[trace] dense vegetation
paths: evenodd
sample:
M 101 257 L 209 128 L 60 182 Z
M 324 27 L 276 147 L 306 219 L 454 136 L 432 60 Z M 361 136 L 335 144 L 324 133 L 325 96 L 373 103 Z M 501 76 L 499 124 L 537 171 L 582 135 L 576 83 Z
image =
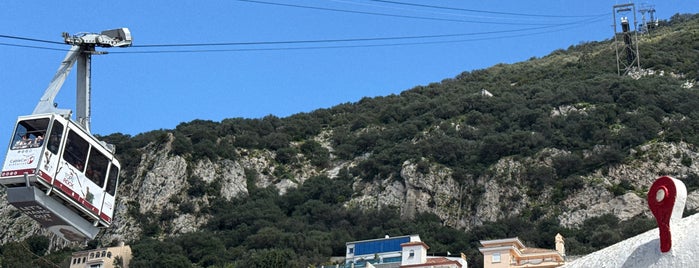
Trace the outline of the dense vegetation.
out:
M 372 98 L 284 118 L 269 116 L 259 119 L 232 118 L 217 122 L 198 120 L 181 124 L 173 130 L 158 130 L 134 136 L 115 134 L 103 138 L 119 147 L 125 183 L 134 176 L 144 145 L 163 143 L 170 132 L 175 136 L 172 153 L 184 156 L 190 161 L 205 158 L 237 159 L 236 148 L 273 150 L 279 164 L 293 166 L 304 158 L 321 170 L 333 161 L 368 155 L 357 167 L 342 171 L 338 178 L 315 177 L 282 196 L 272 189 L 249 187 L 249 196 L 229 201 L 217 199 L 201 213 L 208 213 L 213 217 L 205 229 L 195 233 L 159 240 L 173 214 L 165 211 L 160 215 L 136 215 L 145 225 L 142 240 L 130 242 L 136 255 L 131 267 L 302 267 L 327 263 L 329 256 L 344 255 L 345 242 L 393 235 L 418 234 L 430 247 L 430 253 L 466 252 L 471 267 L 481 267 L 478 240 L 518 236 L 530 246 L 553 248 L 553 237 L 557 231 L 565 236 L 569 255 L 588 253 L 650 228 L 654 225 L 649 219 L 635 218 L 623 223 L 611 215 L 590 219 L 578 230 L 562 228 L 556 219 L 542 213 L 542 207 L 534 207 L 519 216 L 485 224 L 467 232 L 446 227 L 435 215 L 421 214 L 413 221 L 402 220 L 398 212 L 388 209 L 361 211 L 342 206 L 343 202 L 352 197 L 351 180 L 356 177 L 369 180 L 392 177 L 398 179 L 401 165 L 406 160 L 435 162 L 452 169 L 460 182 L 466 184 L 501 158 L 531 156 L 545 148 L 563 149 L 573 153 L 555 160 L 551 169 L 532 169 L 527 180 L 533 190 L 542 184 L 556 185 L 554 199 L 560 200 L 580 186 L 578 177 L 605 166 L 625 161 L 629 156 L 629 149 L 651 141 L 685 142 L 699 146 L 699 91 L 682 87 L 685 80 L 699 80 L 699 15 L 675 15 L 650 35 L 641 37 L 640 55 L 642 67 L 667 73 L 638 79 L 616 75 L 615 52 L 608 41 L 584 43 L 554 52 L 545 57 L 511 65 L 500 64 L 487 69 L 463 73 L 455 78 L 408 90 L 398 95 Z M 20 242 L 7 243 L 1 248 L 3 264 L 12 263 L 19 251 L 29 256 L 42 256 L 46 249 L 42 238 L 33 238 Z M 188 195 L 201 196 L 211 186 L 192 176 Z M 60 264 L 64 251 L 34 259 L 32 266 L 50 267 L 44 260 Z M 310 138 L 323 132 L 331 132 L 332 153 Z M 699 178 L 690 174 L 686 180 L 691 191 L 699 186 Z M 635 186 L 621 184 L 614 189 L 621 193 Z M 492 93 L 493 97 L 480 95 L 482 88 Z M 184 201 L 179 210 L 191 211 Z M 253 180 L 256 174 L 249 170 L 248 179 Z M 680 80 L 670 73 L 684 75 Z M 282 172 L 277 177 L 290 176 Z
M 431 254 L 444 255 L 448 252 L 464 252 L 469 258 L 469 265 L 480 267 L 483 258 L 478 251 L 479 240 L 518 236 L 529 245 L 553 248 L 553 238 L 558 231 L 566 235 L 566 242 L 570 255 L 586 253 L 653 227 L 653 220 L 637 218 L 621 223 L 614 215 L 608 215 L 588 220 L 579 231 L 559 227 L 557 221 L 550 218 L 535 220 L 536 215 L 509 218 L 498 222 L 487 223 L 468 232 L 445 227 L 437 216 L 430 214 L 419 214 L 414 221 L 404 221 L 396 211 L 390 209 L 365 211 L 343 208 L 342 202 L 352 194 L 346 171 L 339 178 L 313 177 L 300 187 L 280 197 L 275 190 L 251 188 L 249 197 L 226 201 L 219 200 L 211 206 L 213 218 L 204 230 L 166 239 L 162 241 L 151 238 L 160 232 L 158 225 L 168 220 L 166 215 L 161 215 L 150 227 L 142 240 L 131 243 L 135 258 L 129 267 L 306 267 L 310 264 L 329 264 L 329 256 L 345 256 L 345 242 L 382 237 L 387 234 L 393 236 L 416 234 L 429 243 Z M 33 237 L 24 241 L 5 244 L 2 248 L 3 264 L 13 267 L 55 267 L 54 263 L 67 263 L 69 248 L 40 258 L 47 250 L 49 241 L 44 237 Z M 26 262 L 26 257 L 33 257 L 33 263 Z

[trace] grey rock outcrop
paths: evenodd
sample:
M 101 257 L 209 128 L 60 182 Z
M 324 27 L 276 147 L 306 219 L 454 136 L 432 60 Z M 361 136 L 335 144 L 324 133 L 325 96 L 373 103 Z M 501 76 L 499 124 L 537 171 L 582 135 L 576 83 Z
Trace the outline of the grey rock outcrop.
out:
M 466 230 L 485 223 L 519 215 L 535 206 L 541 207 L 546 215 L 557 216 L 562 225 L 574 228 L 589 218 L 611 213 L 623 220 L 639 215 L 650 215 L 644 200 L 645 193 L 654 179 L 661 175 L 669 175 L 681 178 L 699 175 L 699 165 L 690 159 L 699 159 L 699 153 L 693 146 L 683 143 L 653 143 L 637 147 L 623 164 L 606 167 L 579 178 L 583 182 L 581 187 L 567 195 L 558 203 L 551 202 L 556 185 L 543 185 L 538 189 L 531 189 L 529 169 L 552 171 L 553 159 L 571 153 L 551 148 L 542 151 L 531 157 L 502 159 L 480 174 L 455 174 L 452 169 L 423 159 L 403 162 L 398 176 L 368 180 L 354 177 L 354 195 L 344 205 L 368 209 L 397 209 L 404 219 L 412 219 L 423 213 L 432 213 L 441 219 L 444 225 Z M 164 144 L 152 144 L 143 148 L 140 163 L 134 173 L 122 178 L 114 225 L 100 236 L 105 244 L 116 240 L 127 241 L 139 238 L 147 225 L 161 224 L 162 237 L 197 231 L 210 220 L 210 216 L 200 211 L 209 205 L 213 197 L 228 199 L 248 196 L 248 183 L 254 183 L 256 187 L 274 187 L 282 194 L 300 185 L 311 176 L 325 175 L 332 179 L 338 175 L 340 169 L 356 166 L 366 155 L 353 160 L 338 160 L 332 157 L 329 165 L 322 169 L 312 166 L 299 155 L 300 160 L 293 168 L 276 163 L 274 152 L 248 149 L 238 151 L 236 159 L 204 160 L 191 161 L 184 157 L 170 154 L 170 145 L 174 138 L 170 136 Z M 0 202 L 0 242 L 20 240 L 34 234 L 48 234 L 29 218 L 20 214 L 6 202 L 3 191 Z M 694 210 L 699 209 L 699 191 L 689 191 L 686 208 Z M 316 140 L 332 152 L 325 133 Z M 147 215 L 163 215 L 158 222 L 147 222 Z M 630 186 L 620 193 L 613 190 L 621 184 Z M 191 183 L 196 181 L 204 188 L 196 192 Z M 53 246 L 62 247 L 58 240 Z

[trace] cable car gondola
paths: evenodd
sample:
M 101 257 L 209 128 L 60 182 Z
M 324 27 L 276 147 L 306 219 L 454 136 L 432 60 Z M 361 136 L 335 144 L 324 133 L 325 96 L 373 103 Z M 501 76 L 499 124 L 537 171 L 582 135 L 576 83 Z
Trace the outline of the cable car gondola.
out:
M 120 164 L 114 156 L 114 147 L 98 140 L 90 134 L 89 126 L 90 116 L 90 65 L 91 55 L 99 53 L 94 50 L 95 46 L 106 47 L 123 47 L 131 45 L 131 36 L 128 29 L 122 28 L 95 34 L 84 34 L 73 36 L 64 33 L 65 43 L 73 45 L 34 111 L 31 115 L 21 116 L 17 119 L 0 175 L 0 183 L 6 188 L 8 201 L 24 214 L 29 216 L 60 237 L 70 241 L 83 241 L 95 238 L 101 228 L 105 228 L 111 225 L 115 208 Z M 70 110 L 56 108 L 53 102 L 56 96 L 72 67 L 77 61 L 78 66 L 77 101 L 77 120 L 73 120 Z

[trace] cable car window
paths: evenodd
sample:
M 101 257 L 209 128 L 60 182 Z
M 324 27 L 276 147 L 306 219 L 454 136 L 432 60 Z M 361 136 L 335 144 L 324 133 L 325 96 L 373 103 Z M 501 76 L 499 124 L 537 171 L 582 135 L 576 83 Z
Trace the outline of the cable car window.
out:
M 100 152 L 96 149 L 91 150 L 86 172 L 85 173 L 88 178 L 97 184 L 100 188 L 104 187 L 104 181 L 106 174 L 107 169 L 109 165 L 108 159 Z
M 87 158 L 87 154 L 89 149 L 89 143 L 81 137 L 72 131 L 69 131 L 68 135 L 68 139 L 66 143 L 66 148 L 63 155 L 63 159 L 72 165 L 80 171 L 84 171 L 85 162 Z
M 64 127 L 63 126 L 60 122 L 56 121 L 54 121 L 50 134 L 47 141 L 48 145 L 48 149 L 51 153 L 56 154 L 58 154 L 58 150 L 60 145 Z
M 115 196 L 116 186 L 117 188 L 118 176 L 119 171 L 118 169 L 115 165 L 111 165 L 106 190 L 107 193 L 112 196 Z
M 34 148 L 42 146 L 45 136 L 46 131 L 48 127 L 49 119 L 47 118 L 41 118 L 37 119 L 33 119 L 20 121 L 17 126 L 13 139 L 11 149 L 15 150 L 18 149 L 23 149 Z

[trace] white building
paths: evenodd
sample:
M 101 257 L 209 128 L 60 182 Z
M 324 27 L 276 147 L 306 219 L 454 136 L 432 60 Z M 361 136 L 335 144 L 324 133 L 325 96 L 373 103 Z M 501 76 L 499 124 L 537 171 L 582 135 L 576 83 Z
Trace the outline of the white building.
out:
M 101 248 L 77 252 L 73 253 L 70 262 L 70 268 L 127 268 L 132 258 L 132 254 L 130 246 L 122 244 L 118 246 L 114 247 Z
M 467 264 L 465 258 L 453 257 L 430 257 L 427 253 L 429 246 L 425 243 L 421 241 L 419 235 L 408 235 L 406 236 L 391 237 L 387 236 L 381 239 L 376 239 L 348 242 L 346 244 L 346 249 L 345 264 L 342 268 L 449 268 L 466 268 Z

